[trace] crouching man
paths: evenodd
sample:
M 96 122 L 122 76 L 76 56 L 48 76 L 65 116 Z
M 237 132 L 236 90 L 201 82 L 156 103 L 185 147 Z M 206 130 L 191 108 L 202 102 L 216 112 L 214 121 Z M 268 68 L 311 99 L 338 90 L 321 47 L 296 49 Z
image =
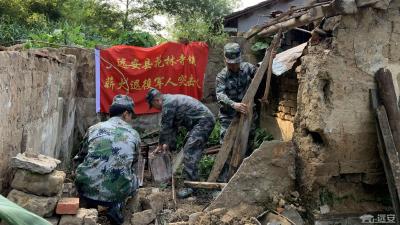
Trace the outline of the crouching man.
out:
M 134 194 L 138 186 L 138 181 L 135 172 L 134 165 L 137 160 L 137 155 L 139 154 L 140 140 L 139 134 L 134 130 L 130 124 L 134 115 L 134 104 L 131 97 L 124 95 L 118 95 L 114 97 L 113 102 L 109 109 L 110 115 L 110 119 L 104 122 L 99 123 L 90 127 L 84 138 L 82 148 L 74 160 L 81 162 L 77 168 L 75 182 L 80 197 L 92 207 L 99 205 L 108 207 L 107 217 L 115 224 L 121 224 L 124 222 L 122 211 L 126 198 Z
M 195 181 L 199 179 L 198 174 L 198 164 L 201 158 L 204 148 L 213 129 L 215 124 L 215 118 L 209 109 L 199 101 L 189 96 L 177 94 L 176 95 L 168 94 L 163 94 L 156 89 L 152 88 L 149 91 L 146 98 L 149 105 L 157 109 L 162 110 L 161 126 L 158 146 L 155 151 L 160 152 L 166 151 L 175 140 L 177 131 L 180 126 L 184 127 L 189 131 L 187 140 L 182 150 L 184 154 L 184 178 L 187 180 Z M 183 188 L 177 192 L 178 197 L 183 198 L 187 197 L 192 194 L 193 190 L 189 188 Z

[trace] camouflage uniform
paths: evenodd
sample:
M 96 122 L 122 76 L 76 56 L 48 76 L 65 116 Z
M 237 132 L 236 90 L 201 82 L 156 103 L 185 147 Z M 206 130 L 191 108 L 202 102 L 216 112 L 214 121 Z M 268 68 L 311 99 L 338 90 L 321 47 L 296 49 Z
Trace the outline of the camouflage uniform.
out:
M 235 74 L 227 69 L 226 67 L 217 75 L 216 82 L 216 94 L 217 100 L 220 106 L 219 118 L 221 125 L 220 142 L 222 143 L 225 133 L 231 122 L 236 115 L 236 110 L 232 106 L 234 102 L 239 103 L 241 102 L 254 75 L 256 71 L 256 67 L 250 63 L 244 62 L 240 62 L 240 70 L 238 74 Z M 252 127 L 252 133 L 255 129 L 254 123 L 256 116 L 256 112 L 254 112 L 254 115 Z
M 99 123 L 90 127 L 83 141 L 83 152 L 87 151 L 87 153 L 82 153 L 74 159 L 80 158 L 82 154 L 86 155 L 83 162 L 77 168 L 75 181 L 80 195 L 89 199 L 104 202 L 122 202 L 138 188 L 138 181 L 134 169 L 134 165 L 137 160 L 137 155 L 139 154 L 140 140 L 139 134 L 134 130 L 130 124 L 124 121 L 121 117 L 115 116 L 104 122 Z
M 197 165 L 202 155 L 203 150 L 214 127 L 215 123 L 215 118 L 209 109 L 199 101 L 189 96 L 183 95 L 177 95 L 163 94 L 163 100 L 162 111 L 161 128 L 159 140 L 159 144 L 166 144 L 171 145 L 176 137 L 176 132 L 179 127 L 183 126 L 189 131 L 187 140 L 183 148 L 184 156 L 184 174 L 188 180 L 198 180 L 198 174 Z

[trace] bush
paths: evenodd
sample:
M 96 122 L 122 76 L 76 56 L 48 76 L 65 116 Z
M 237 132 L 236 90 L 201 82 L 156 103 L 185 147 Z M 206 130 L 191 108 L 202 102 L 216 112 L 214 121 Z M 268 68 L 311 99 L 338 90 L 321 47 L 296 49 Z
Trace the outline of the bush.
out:
M 255 137 L 254 137 L 252 149 L 256 149 L 265 141 L 269 141 L 273 140 L 273 136 L 267 132 L 264 128 L 257 128 L 255 132 Z

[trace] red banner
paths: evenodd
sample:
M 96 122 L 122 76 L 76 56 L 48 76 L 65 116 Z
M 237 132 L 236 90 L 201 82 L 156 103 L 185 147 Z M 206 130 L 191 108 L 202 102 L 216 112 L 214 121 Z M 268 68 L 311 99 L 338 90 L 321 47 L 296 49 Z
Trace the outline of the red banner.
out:
M 208 47 L 206 43 L 202 42 L 193 42 L 187 45 L 173 42 L 167 42 L 155 47 L 147 48 L 121 45 L 102 50 L 100 50 L 100 60 L 98 60 L 100 65 L 99 87 L 100 95 L 100 112 L 107 112 L 114 96 L 118 94 L 126 94 L 132 97 L 135 103 L 135 114 L 142 114 L 158 112 L 154 109 L 150 110 L 145 99 L 148 90 L 152 87 L 159 89 L 162 93 L 181 94 L 189 95 L 197 99 L 202 99 L 203 81 L 208 58 Z

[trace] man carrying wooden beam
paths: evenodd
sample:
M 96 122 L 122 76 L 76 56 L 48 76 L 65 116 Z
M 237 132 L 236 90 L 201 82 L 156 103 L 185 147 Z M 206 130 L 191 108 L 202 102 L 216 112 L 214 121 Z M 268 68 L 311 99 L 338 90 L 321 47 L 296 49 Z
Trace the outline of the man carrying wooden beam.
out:
M 234 117 L 236 116 L 237 112 L 245 114 L 247 113 L 247 105 L 241 102 L 253 77 L 256 72 L 257 67 L 247 62 L 242 62 L 241 55 L 241 50 L 239 44 L 235 43 L 229 43 L 224 46 L 224 54 L 226 67 L 216 76 L 216 94 L 217 100 L 220 106 L 219 117 L 221 125 L 220 142 L 222 143 L 225 133 Z
M 176 95 L 168 94 L 163 94 L 153 87 L 149 91 L 146 98 L 149 105 L 157 109 L 162 110 L 162 114 L 160 134 L 158 146 L 155 151 L 156 153 L 168 150 L 170 146 L 176 138 L 176 132 L 181 125 L 188 130 L 188 138 L 182 150 L 184 155 L 184 169 L 183 173 L 185 180 L 194 181 L 198 180 L 198 164 L 201 158 L 204 148 L 213 129 L 215 124 L 215 118 L 209 109 L 199 101 L 189 96 L 177 94 Z M 183 188 L 177 192 L 178 197 L 183 198 L 187 197 L 192 194 L 193 190 L 190 188 Z
M 226 67 L 216 76 L 216 94 L 217 100 L 220 106 L 219 119 L 221 125 L 220 142 L 222 144 L 226 131 L 234 118 L 238 112 L 240 113 L 247 114 L 248 106 L 241 102 L 247 90 L 249 85 L 257 70 L 257 67 L 247 62 L 242 62 L 241 55 L 241 50 L 239 44 L 235 43 L 227 43 L 224 47 L 224 54 Z M 253 120 L 249 137 L 249 140 L 253 139 L 255 131 L 255 122 L 257 115 L 254 111 Z M 226 175 L 227 170 L 226 165 L 222 173 L 222 181 Z M 251 151 L 250 147 L 253 142 L 249 141 L 249 147 L 246 155 L 250 155 Z

